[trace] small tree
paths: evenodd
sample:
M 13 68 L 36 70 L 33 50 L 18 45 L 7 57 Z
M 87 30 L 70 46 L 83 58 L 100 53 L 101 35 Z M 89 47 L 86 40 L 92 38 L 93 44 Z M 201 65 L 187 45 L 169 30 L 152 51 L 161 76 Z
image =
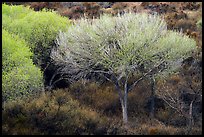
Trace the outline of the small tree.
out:
M 76 25 L 71 26 L 67 33 L 60 32 L 57 41 L 58 47 L 54 48 L 51 53 L 51 57 L 59 67 L 58 72 L 70 79 L 86 78 L 87 75 L 97 73 L 104 77 L 115 85 L 115 87 L 118 92 L 121 105 L 124 123 L 128 123 L 127 106 L 127 102 L 128 92 L 132 90 L 144 77 L 151 75 L 154 73 L 164 76 L 178 69 L 182 59 L 188 56 L 188 53 L 194 50 L 196 45 L 195 41 L 185 36 L 178 32 L 167 31 L 166 23 L 159 16 L 153 15 L 149 15 L 144 13 L 138 14 L 126 13 L 123 15 L 118 15 L 116 18 L 109 15 L 102 15 L 99 19 L 89 20 L 85 18 L 80 20 Z M 135 81 L 131 81 L 132 77 Z
M 192 127 L 194 124 L 194 118 L 196 117 L 200 122 L 201 113 L 200 112 L 202 108 L 202 68 L 199 63 L 195 58 L 190 65 L 190 66 L 186 64 L 182 67 L 184 67 L 178 74 L 174 75 L 168 80 L 164 82 L 158 82 L 157 90 L 156 91 L 156 95 L 163 99 L 167 104 L 168 105 L 175 110 L 182 116 L 188 119 L 187 127 L 188 127 L 188 135 L 191 131 Z

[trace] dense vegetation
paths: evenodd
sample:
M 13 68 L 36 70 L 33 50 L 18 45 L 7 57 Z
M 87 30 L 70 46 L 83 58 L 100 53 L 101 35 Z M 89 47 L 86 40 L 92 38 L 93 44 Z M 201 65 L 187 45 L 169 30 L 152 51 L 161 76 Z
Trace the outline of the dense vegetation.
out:
M 2 4 L 2 102 L 2 133 L 16 135 L 32 134 L 37 135 L 83 135 L 87 134 L 92 135 L 111 135 L 126 134 L 151 135 L 160 134 L 167 135 L 202 134 L 202 89 L 201 85 L 202 81 L 202 61 L 201 57 L 202 39 L 202 19 L 201 15 L 202 7 L 202 3 L 194 2 L 188 2 L 184 3 L 180 2 L 165 3 L 151 2 L 125 2 L 121 3 L 115 2 L 9 2 Z M 120 96 L 114 86 L 109 80 L 113 79 L 115 74 L 119 74 L 117 78 L 121 84 L 127 83 L 125 87 L 136 79 L 140 80 L 127 96 L 128 103 L 128 126 L 123 124 L 121 112 Z M 172 69 L 164 66 L 159 67 L 155 71 L 168 68 L 169 72 L 176 67 L 177 73 L 156 78 L 152 73 L 147 77 L 143 77 L 140 82 L 141 76 L 145 76 L 148 71 L 154 64 L 155 57 L 149 56 L 151 51 L 155 53 L 161 53 L 164 45 L 169 48 L 166 54 L 158 54 L 157 63 L 160 57 L 167 59 Z M 90 70 L 95 71 L 105 71 L 116 66 L 112 71 L 116 73 L 105 75 L 99 75 L 95 73 L 88 73 Z M 139 68 L 132 72 L 139 71 L 127 80 L 126 75 L 131 69 L 127 62 Z M 153 14 L 156 12 L 161 15 L 165 21 L 159 24 L 160 20 L 156 15 L 152 19 L 146 13 Z M 138 45 L 141 49 L 138 55 L 145 57 L 139 59 L 129 54 L 137 50 Z M 170 57 L 176 60 L 181 57 L 180 53 L 184 53 L 180 63 L 172 61 Z M 135 14 L 138 18 L 138 23 L 131 23 Z M 149 18 L 155 24 L 147 26 Z M 60 89 L 57 84 L 62 85 L 67 88 Z M 142 29 L 141 33 L 135 33 L 137 29 Z M 132 11 L 132 14 L 123 14 L 127 11 Z M 182 29 L 183 34 L 174 31 Z M 153 38 L 160 38 L 151 44 Z M 92 64 L 94 60 L 99 60 L 99 63 Z M 87 61 L 92 69 L 87 69 Z M 103 12 L 111 15 L 101 16 Z M 100 45 L 98 50 L 94 45 Z M 130 20 L 122 19 L 127 16 Z M 143 21 L 143 29 L 140 21 Z M 185 53 L 193 50 L 193 53 Z M 71 85 L 64 84 L 65 81 Z M 90 19 L 83 19 L 84 16 Z M 162 29 L 152 29 L 157 27 Z M 101 55 L 105 58 L 100 59 Z M 146 12 L 141 14 L 137 12 Z M 158 73 L 163 76 L 164 73 Z
M 23 38 L 28 42 L 32 52 L 34 53 L 33 61 L 38 65 L 45 65 L 43 66 L 47 65 L 45 64 L 49 57 L 49 54 L 51 49 L 54 44 L 55 38 L 60 30 L 62 31 L 66 29 L 69 25 L 69 21 L 65 18 L 62 17 L 58 15 L 53 11 L 54 12 L 46 12 L 46 10 L 44 10 L 40 12 L 34 12 L 33 10 L 26 8 L 22 6 L 12 6 L 12 7 L 3 4 L 2 6 L 3 16 L 3 22 L 2 27 L 10 32 L 11 32 L 18 35 Z
M 3 92 L 2 101 L 5 101 L 9 99 L 14 99 L 20 96 L 33 93 L 34 92 L 39 92 L 39 90 L 42 90 L 43 84 L 43 78 L 42 73 L 39 68 L 38 68 L 34 65 L 32 59 L 31 61 L 30 57 L 32 54 L 26 42 L 22 39 L 15 35 L 10 33 L 3 29 L 2 32 L 2 61 L 3 59 L 2 66 L 2 90 Z

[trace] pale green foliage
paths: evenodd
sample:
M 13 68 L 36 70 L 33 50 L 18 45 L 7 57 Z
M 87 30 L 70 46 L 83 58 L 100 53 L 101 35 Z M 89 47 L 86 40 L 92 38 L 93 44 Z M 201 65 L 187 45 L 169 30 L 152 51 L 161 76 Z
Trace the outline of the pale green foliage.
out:
M 11 32 L 18 35 L 24 39 L 28 42 L 32 52 L 34 52 L 34 62 L 40 65 L 49 57 L 50 50 L 54 44 L 54 41 L 60 29 L 61 30 L 65 30 L 68 26 L 70 23 L 68 19 L 57 14 L 56 12 L 52 11 L 47 11 L 43 10 L 43 11 L 36 12 L 32 10 L 27 7 L 19 6 L 10 6 L 3 4 L 2 7 L 3 7 L 2 11 L 3 15 L 2 27 L 10 32 Z
M 64 73 L 77 74 L 74 78 L 83 77 L 92 72 L 97 72 L 96 68 L 100 70 L 106 70 L 106 73 L 113 74 L 115 75 L 117 79 L 128 76 L 133 73 L 142 74 L 150 72 L 159 67 L 160 67 L 159 71 L 166 68 L 170 72 L 179 66 L 182 60 L 190 55 L 189 53 L 195 49 L 196 42 L 186 36 L 184 36 L 180 33 L 167 30 L 167 26 L 163 19 L 156 15 L 149 15 L 145 13 L 140 13 L 136 14 L 130 13 L 126 13 L 126 14 L 115 17 L 108 15 L 103 15 L 98 19 L 94 19 L 93 21 L 86 19 L 82 19 L 74 26 L 73 26 L 65 33 L 61 32 L 57 40 L 59 47 L 52 50 L 52 54 L 51 56 L 56 63 L 63 68 L 62 70 Z
M 151 50 L 150 54 L 160 56 L 162 60 L 164 60 L 166 64 L 165 67 L 165 71 L 163 71 L 157 74 L 157 76 L 165 78 L 166 77 L 178 71 L 178 70 L 181 66 L 183 60 L 191 56 L 193 54 L 190 54 L 196 51 L 196 42 L 192 39 L 185 35 L 180 32 L 178 32 L 168 31 L 166 35 L 158 40 L 158 42 L 154 44 Z M 158 57 L 156 60 L 153 57 L 152 61 L 155 61 L 158 63 L 161 61 Z
M 2 35 L 2 85 L 3 99 L 4 101 L 8 99 L 14 99 L 17 97 L 38 91 L 40 89 L 43 87 L 43 78 L 40 69 L 35 66 L 30 58 L 32 54 L 27 44 L 24 40 L 19 38 L 18 36 L 10 34 L 5 30 L 3 28 Z

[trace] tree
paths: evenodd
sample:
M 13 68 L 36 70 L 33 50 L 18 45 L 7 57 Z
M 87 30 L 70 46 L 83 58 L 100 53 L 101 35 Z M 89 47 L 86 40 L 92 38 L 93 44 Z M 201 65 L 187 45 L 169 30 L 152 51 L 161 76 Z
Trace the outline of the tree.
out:
M 130 13 L 125 13 L 124 15 L 120 15 L 113 17 L 110 15 L 103 15 L 98 19 L 91 20 L 84 18 L 78 21 L 76 25 L 71 26 L 67 32 L 60 32 L 56 41 L 59 46 L 52 48 L 51 57 L 59 68 L 57 73 L 62 74 L 62 78 L 67 78 L 71 80 L 76 80 L 82 78 L 86 78 L 88 75 L 96 73 L 101 75 L 114 84 L 119 96 L 122 109 L 123 120 L 125 124 L 128 122 L 127 107 L 127 103 L 128 92 L 132 90 L 138 83 L 146 77 L 155 74 L 161 74 L 156 76 L 166 76 L 168 74 L 177 70 L 183 58 L 187 57 L 191 51 L 195 50 L 196 42 L 179 32 L 168 31 L 166 24 L 163 19 L 156 15 L 149 15 L 145 13 L 140 13 L 136 14 Z M 134 78 L 134 81 L 130 80 Z
M 189 61 L 183 65 L 183 69 L 180 70 L 178 74 L 172 76 L 171 79 L 164 82 L 159 82 L 159 83 L 156 90 L 156 95 L 163 99 L 166 103 L 168 105 L 175 110 L 182 116 L 183 116 L 188 119 L 187 127 L 188 127 L 188 135 L 191 131 L 192 127 L 193 126 L 195 122 L 194 118 L 199 119 L 196 121 L 202 121 L 202 72 L 202 68 L 199 59 L 195 59 L 191 57 L 192 58 L 188 58 Z

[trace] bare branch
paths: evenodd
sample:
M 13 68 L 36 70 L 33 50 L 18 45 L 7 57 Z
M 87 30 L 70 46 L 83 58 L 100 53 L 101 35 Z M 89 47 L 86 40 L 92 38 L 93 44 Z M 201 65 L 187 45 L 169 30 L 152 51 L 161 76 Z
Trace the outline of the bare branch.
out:
M 162 61 L 162 62 L 157 65 L 153 68 L 149 70 L 149 71 L 144 74 L 131 85 L 128 91 L 131 91 L 134 87 L 136 85 L 142 80 L 143 80 L 143 78 L 147 76 L 149 74 L 156 68 L 165 62 L 165 60 Z

